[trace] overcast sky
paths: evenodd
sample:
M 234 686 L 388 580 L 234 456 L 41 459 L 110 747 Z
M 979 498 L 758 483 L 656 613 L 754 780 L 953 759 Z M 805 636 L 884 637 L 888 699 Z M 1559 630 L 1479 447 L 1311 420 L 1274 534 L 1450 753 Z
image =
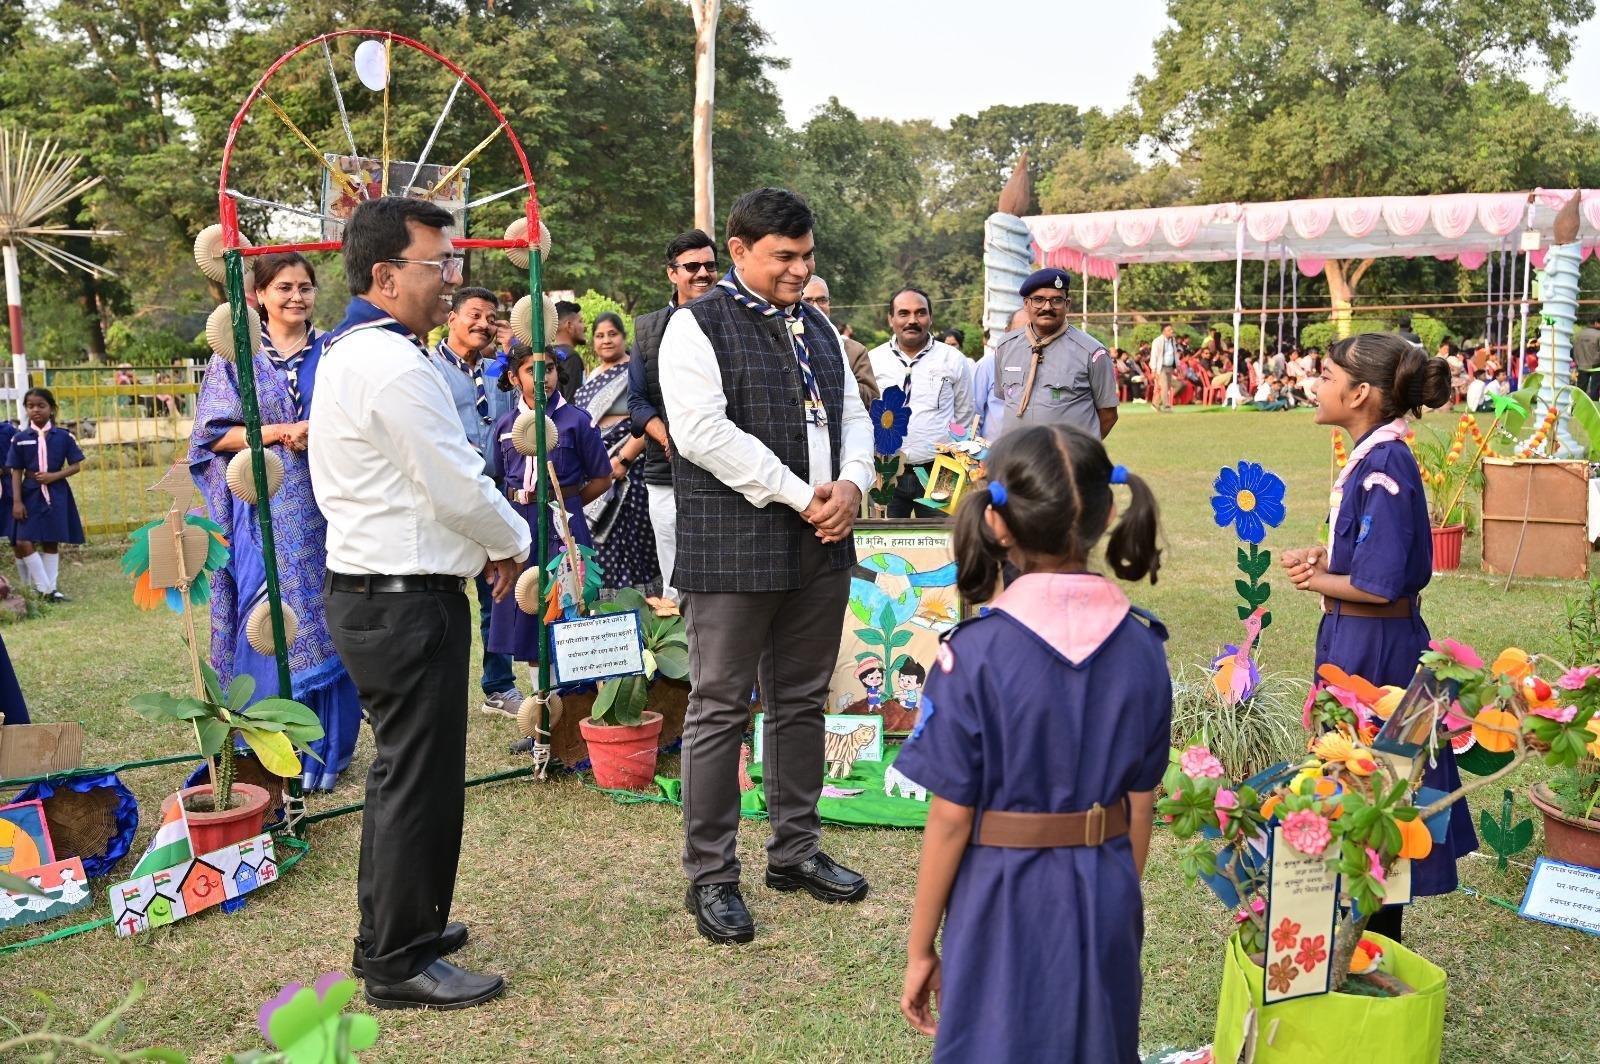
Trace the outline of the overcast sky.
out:
M 790 59 L 790 69 L 773 74 L 791 124 L 800 125 L 832 95 L 863 117 L 930 118 L 940 122 L 996 104 L 1021 104 L 1042 101 L 1113 110 L 1126 102 L 1132 78 L 1145 67 L 1153 40 L 1165 25 L 1165 3 L 1160 0 L 1124 0 L 1046 4 L 1013 0 L 748 0 L 749 6 L 773 39 L 772 52 Z M 1584 25 L 1562 91 L 1581 111 L 1600 112 L 1600 18 Z M 1036 29 L 1049 9 L 1065 13 L 1047 20 L 1061 29 L 1044 39 Z

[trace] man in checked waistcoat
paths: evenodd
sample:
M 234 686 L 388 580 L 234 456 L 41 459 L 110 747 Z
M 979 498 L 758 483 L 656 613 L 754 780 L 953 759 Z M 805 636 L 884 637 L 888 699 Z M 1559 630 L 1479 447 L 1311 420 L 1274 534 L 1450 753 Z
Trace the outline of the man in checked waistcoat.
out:
M 678 517 L 675 575 L 688 634 L 692 683 L 683 750 L 684 868 L 690 883 L 685 903 L 701 934 L 715 942 L 748 942 L 756 929 L 740 893 L 736 844 L 739 807 L 738 762 L 748 694 L 758 677 L 765 714 L 763 779 L 771 828 L 765 882 L 774 890 L 804 890 L 824 902 L 857 902 L 867 894 L 867 880 L 822 853 L 817 805 L 824 778 L 824 704 L 839 645 L 855 553 L 851 532 L 863 492 L 874 479 L 871 427 L 836 332 L 824 315 L 801 299 L 814 265 L 813 214 L 802 198 L 784 189 L 762 188 L 741 196 L 728 216 L 727 249 L 734 265 L 713 289 L 670 318 L 660 347 L 660 379 L 674 446 L 673 477 Z

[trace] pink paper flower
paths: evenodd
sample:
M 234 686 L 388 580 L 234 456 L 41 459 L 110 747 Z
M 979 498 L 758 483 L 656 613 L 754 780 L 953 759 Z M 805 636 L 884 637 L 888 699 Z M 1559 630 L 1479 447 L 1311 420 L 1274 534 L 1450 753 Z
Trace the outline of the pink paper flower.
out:
M 1226 810 L 1238 808 L 1237 796 L 1234 792 L 1226 788 L 1219 788 L 1214 800 L 1214 807 L 1217 813 L 1220 828 L 1226 830 L 1229 820 Z
M 1308 691 L 1303 707 L 1302 722 L 1304 727 L 1309 730 L 1312 725 L 1312 711 L 1316 701 L 1317 694 L 1320 689 L 1318 685 L 1313 684 Z
M 1569 723 L 1575 718 L 1577 707 L 1573 705 L 1565 706 L 1529 706 L 1529 714 L 1547 718 L 1562 723 Z
M 1190 745 L 1180 757 L 1180 767 L 1183 773 L 1192 778 L 1220 778 L 1224 776 L 1224 769 L 1221 763 L 1206 747 L 1199 745 Z
M 1241 924 L 1251 919 L 1252 914 L 1256 916 L 1263 916 L 1266 908 L 1264 899 L 1257 897 L 1251 900 L 1248 910 L 1242 909 L 1235 913 L 1235 922 Z
M 1386 884 L 1386 877 L 1379 853 L 1370 847 L 1366 847 L 1366 853 L 1369 859 L 1369 874 L 1380 883 Z
M 1429 642 L 1430 649 L 1450 657 L 1457 663 L 1469 669 L 1479 669 L 1483 667 L 1482 659 L 1470 646 L 1449 638 L 1440 638 Z
M 1282 825 L 1285 840 L 1298 851 L 1311 856 L 1322 856 L 1331 840 L 1328 820 L 1314 811 L 1301 810 L 1288 814 Z
M 1592 677 L 1600 676 L 1600 665 L 1572 667 L 1558 680 L 1558 686 L 1566 690 L 1575 691 L 1583 689 Z

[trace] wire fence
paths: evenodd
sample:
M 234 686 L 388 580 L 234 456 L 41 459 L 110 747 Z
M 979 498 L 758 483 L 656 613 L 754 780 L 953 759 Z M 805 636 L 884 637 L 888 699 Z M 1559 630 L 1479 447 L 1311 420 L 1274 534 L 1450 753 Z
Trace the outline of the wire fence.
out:
M 82 471 L 72 479 L 73 491 L 88 537 L 120 535 L 159 517 L 170 500 L 150 494 L 147 489 L 159 479 L 167 468 L 186 454 L 203 367 L 186 364 L 165 367 L 91 366 L 55 367 L 42 362 L 30 367 L 30 386 L 50 388 L 58 403 L 57 425 L 73 433 L 86 457 Z

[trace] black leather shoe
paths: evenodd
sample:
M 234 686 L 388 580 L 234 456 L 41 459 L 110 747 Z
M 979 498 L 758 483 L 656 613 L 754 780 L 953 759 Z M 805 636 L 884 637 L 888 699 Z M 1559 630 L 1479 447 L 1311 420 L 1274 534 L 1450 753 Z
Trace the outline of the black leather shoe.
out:
M 440 958 L 406 981 L 388 985 L 365 984 L 365 996 L 368 1003 L 380 1009 L 430 1008 L 442 1010 L 453 1010 L 474 1007 L 498 997 L 506 988 L 502 976 L 475 973 L 458 967 Z
M 441 957 L 454 953 L 465 945 L 468 937 L 468 929 L 464 923 L 450 921 L 439 938 L 439 953 Z M 358 938 L 355 942 L 352 959 L 352 972 L 358 978 L 363 978 L 365 951 L 364 943 Z
M 737 884 L 719 883 L 689 887 L 686 896 L 686 910 L 695 916 L 697 929 L 704 937 L 715 943 L 742 943 L 754 940 L 755 925 L 741 897 Z
M 781 891 L 804 890 L 818 900 L 829 903 L 852 903 L 862 900 L 868 893 L 869 884 L 861 874 L 837 864 L 823 852 L 819 851 L 796 866 L 768 866 L 766 874 L 766 886 Z

